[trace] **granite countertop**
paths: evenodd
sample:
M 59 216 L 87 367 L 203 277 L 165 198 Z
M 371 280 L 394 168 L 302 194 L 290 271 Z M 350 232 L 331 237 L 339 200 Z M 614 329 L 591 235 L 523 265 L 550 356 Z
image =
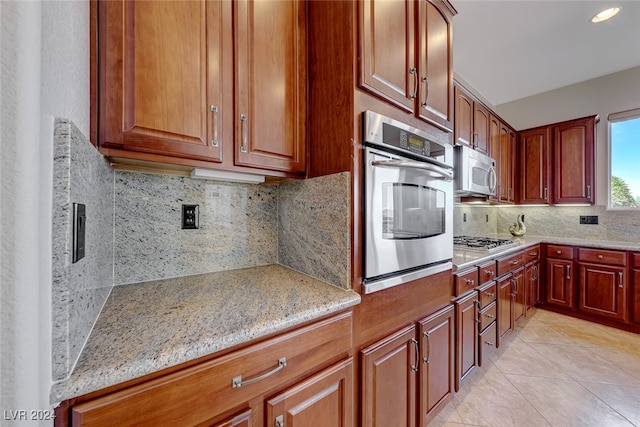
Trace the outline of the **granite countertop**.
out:
M 481 263 L 491 259 L 501 257 L 510 253 L 541 243 L 557 244 L 606 249 L 640 251 L 640 243 L 636 243 L 615 241 L 601 241 L 573 238 L 541 236 L 528 236 L 517 238 L 507 235 L 490 235 L 486 237 L 510 238 L 519 244 L 500 249 L 491 252 L 465 249 L 454 247 L 453 266 L 454 271 L 461 270 Z
M 176 278 L 114 287 L 101 313 L 70 378 L 54 385 L 51 394 L 51 401 L 62 401 L 139 377 L 262 337 L 358 304 L 361 298 L 356 292 L 335 287 L 280 265 L 263 266 Z

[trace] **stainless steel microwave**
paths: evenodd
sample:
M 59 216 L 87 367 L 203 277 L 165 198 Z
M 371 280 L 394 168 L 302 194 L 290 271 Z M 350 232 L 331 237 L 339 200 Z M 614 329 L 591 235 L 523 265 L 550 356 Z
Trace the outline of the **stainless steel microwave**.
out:
M 481 152 L 474 150 L 470 147 L 465 145 L 455 146 L 455 196 L 491 196 L 496 194 L 497 178 L 495 166 L 496 164 L 495 160 Z

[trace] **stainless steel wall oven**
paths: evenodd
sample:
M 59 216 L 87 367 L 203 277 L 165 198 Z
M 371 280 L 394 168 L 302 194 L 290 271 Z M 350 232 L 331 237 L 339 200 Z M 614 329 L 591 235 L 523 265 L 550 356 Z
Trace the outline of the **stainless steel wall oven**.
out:
M 453 249 L 453 147 L 449 144 L 437 142 L 435 138 L 427 132 L 370 111 L 363 112 L 365 189 L 364 196 L 364 243 L 363 293 L 369 293 L 450 269 Z

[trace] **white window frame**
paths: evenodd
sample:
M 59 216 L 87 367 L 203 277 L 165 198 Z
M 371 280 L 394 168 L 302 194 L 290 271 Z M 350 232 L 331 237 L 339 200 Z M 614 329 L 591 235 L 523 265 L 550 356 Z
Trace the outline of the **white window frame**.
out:
M 623 121 L 636 118 L 640 118 L 640 108 L 637 108 L 621 112 L 609 114 L 608 118 L 607 141 L 607 152 L 608 156 L 607 171 L 607 201 L 606 210 L 618 210 L 623 211 L 625 210 L 636 211 L 640 210 L 640 207 L 614 207 L 612 203 L 612 142 L 611 127 L 612 123 Z

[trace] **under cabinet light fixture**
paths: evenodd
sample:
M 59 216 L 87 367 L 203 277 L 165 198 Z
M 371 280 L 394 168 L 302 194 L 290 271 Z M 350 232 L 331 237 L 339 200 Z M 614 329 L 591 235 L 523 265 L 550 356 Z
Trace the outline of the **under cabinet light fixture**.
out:
M 202 168 L 194 168 L 191 173 L 191 178 L 196 179 L 201 179 L 222 181 L 242 183 L 259 184 L 265 182 L 265 176 L 234 172 L 213 170 Z
M 611 18 L 617 14 L 620 10 L 620 8 L 618 7 L 612 7 L 604 10 L 592 17 L 591 22 L 596 23 L 602 22 L 607 20 Z

